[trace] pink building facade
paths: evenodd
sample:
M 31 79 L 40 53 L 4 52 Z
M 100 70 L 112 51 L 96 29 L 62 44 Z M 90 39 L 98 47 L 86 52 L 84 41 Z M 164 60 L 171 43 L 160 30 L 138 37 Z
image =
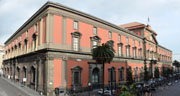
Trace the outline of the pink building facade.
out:
M 73 88 L 74 86 L 78 89 L 82 90 L 86 90 L 89 81 L 91 82 L 94 88 L 98 88 L 104 78 L 106 86 L 108 86 L 110 82 L 110 70 L 113 69 L 113 83 L 115 86 L 119 84 L 124 84 L 126 81 L 126 68 L 131 67 L 132 71 L 133 77 L 136 82 L 143 81 L 144 64 L 147 64 L 149 70 L 153 71 L 156 66 L 160 68 L 163 66 L 170 67 L 172 64 L 172 51 L 159 45 L 156 39 L 156 34 L 149 26 L 139 23 L 132 23 L 126 24 L 119 26 L 115 25 L 103 20 L 82 12 L 72 9 L 56 3 L 48 2 L 44 5 L 27 21 L 5 42 L 5 59 L 3 64 L 4 68 L 3 69 L 6 77 L 21 82 L 25 82 L 26 86 L 27 86 L 37 91 L 41 91 L 46 94 L 54 95 L 54 89 L 58 87 L 64 88 L 66 90 Z M 102 64 L 96 64 L 94 60 L 92 60 L 91 51 L 95 46 L 106 42 L 110 40 L 114 41 L 115 56 L 111 64 L 105 64 L 105 76 L 106 77 L 102 78 Z M 152 60 L 157 60 L 156 64 L 151 63 Z

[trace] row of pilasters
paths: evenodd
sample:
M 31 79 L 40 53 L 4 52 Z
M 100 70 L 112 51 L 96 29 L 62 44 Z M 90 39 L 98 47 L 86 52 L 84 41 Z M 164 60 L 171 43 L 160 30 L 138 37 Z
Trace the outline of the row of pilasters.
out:
M 35 60 L 35 62 L 31 63 L 33 62 L 27 62 L 29 61 L 25 62 L 29 64 L 22 63 L 15 61 L 10 61 L 6 64 L 4 64 L 3 72 L 5 77 L 9 79 L 14 80 L 16 82 L 18 81 L 26 86 L 27 86 L 35 90 L 36 91 L 40 91 L 45 93 L 46 95 L 47 89 L 47 85 L 45 81 L 46 80 L 47 80 L 46 70 L 47 64 L 50 61 L 46 59 L 38 59 L 40 60 Z M 32 83 L 33 79 L 31 78 L 33 78 L 32 67 L 33 67 L 36 69 L 34 70 L 35 74 L 35 81 L 33 85 Z M 27 77 L 27 79 L 26 83 L 23 83 L 23 79 L 25 75 L 26 72 L 26 79 Z M 26 71 L 25 73 L 23 69 L 25 67 L 26 69 Z

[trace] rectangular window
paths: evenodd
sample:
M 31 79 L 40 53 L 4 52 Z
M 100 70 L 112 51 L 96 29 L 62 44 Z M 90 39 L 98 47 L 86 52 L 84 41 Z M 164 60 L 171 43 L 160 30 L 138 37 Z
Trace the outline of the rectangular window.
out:
M 109 31 L 109 39 L 112 39 L 112 33 L 113 32 Z
M 139 47 L 141 47 L 141 42 L 139 40 Z
M 97 41 L 93 41 L 92 44 L 92 48 L 96 48 L 98 44 L 97 45 Z
M 141 49 L 139 49 L 139 57 L 141 57 Z
M 133 46 L 135 46 L 135 40 L 133 40 Z
M 28 37 L 28 29 L 26 32 L 26 37 Z
M 133 56 L 135 59 L 136 55 L 136 48 L 133 48 Z
M 118 38 L 118 40 L 121 41 L 121 35 L 119 33 Z
M 126 47 L 126 56 L 129 57 L 130 55 L 130 48 L 128 47 Z
M 93 34 L 96 35 L 97 35 L 97 27 L 93 27 Z
M 35 25 L 35 32 L 37 32 L 37 22 Z
M 74 84 L 79 84 L 80 83 L 79 80 L 80 77 L 79 76 L 80 73 L 78 72 L 74 72 Z
M 73 41 L 73 49 L 74 51 L 78 51 L 79 49 L 79 38 L 75 38 L 74 36 Z
M 79 25 L 78 26 L 78 21 L 74 21 L 73 26 L 74 29 L 77 30 Z
M 127 36 L 126 39 L 126 43 L 129 44 L 129 40 Z
M 109 73 L 108 71 L 109 75 L 109 81 L 111 82 L 115 82 L 116 80 L 116 73 L 115 69 L 109 69 Z
M 119 45 L 118 50 L 119 57 L 120 56 L 122 56 L 122 45 Z
M 124 79 L 123 73 L 124 75 L 123 69 L 120 69 L 119 72 L 119 81 L 123 81 Z

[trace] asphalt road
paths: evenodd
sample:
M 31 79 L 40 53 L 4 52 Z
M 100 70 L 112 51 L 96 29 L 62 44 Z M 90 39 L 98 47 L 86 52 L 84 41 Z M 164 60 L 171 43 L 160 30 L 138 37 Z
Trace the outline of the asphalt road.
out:
M 24 92 L 17 88 L 13 85 L 12 85 L 5 80 L 0 77 L 0 96 L 30 96 L 28 95 Z
M 154 94 L 153 92 L 153 96 L 180 96 L 180 81 L 177 83 L 173 82 L 173 85 L 169 86 L 161 87 L 157 90 L 159 91 L 156 91 Z

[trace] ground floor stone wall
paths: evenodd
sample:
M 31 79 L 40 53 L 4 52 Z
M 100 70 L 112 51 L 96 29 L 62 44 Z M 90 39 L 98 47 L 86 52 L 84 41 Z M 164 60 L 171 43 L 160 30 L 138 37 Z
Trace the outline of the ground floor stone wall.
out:
M 39 92 L 43 92 L 44 94 L 52 96 L 56 94 L 54 94 L 54 89 L 57 88 L 61 88 L 70 90 L 80 89 L 85 90 L 88 88 L 88 84 L 91 83 L 92 88 L 96 89 L 97 88 L 101 87 L 103 83 L 103 72 L 104 74 L 104 82 L 107 87 L 111 84 L 115 86 L 118 86 L 123 84 L 126 83 L 126 68 L 131 67 L 133 76 L 133 78 L 135 82 L 139 82 L 143 81 L 144 64 L 145 65 L 146 64 L 149 70 L 154 70 L 154 68 L 158 66 L 159 68 L 163 66 L 165 66 L 165 64 L 161 63 L 153 64 L 152 65 L 150 61 L 146 61 L 143 59 L 119 58 L 115 57 L 113 61 L 109 64 L 105 64 L 104 71 L 104 73 L 102 69 L 102 64 L 97 64 L 93 59 L 92 61 L 92 56 L 89 54 L 80 54 L 69 52 L 68 52 L 46 51 L 48 52 L 41 52 L 33 54 L 30 54 L 6 60 L 3 62 L 3 66 L 4 76 L 17 82 L 19 82 L 32 89 Z

